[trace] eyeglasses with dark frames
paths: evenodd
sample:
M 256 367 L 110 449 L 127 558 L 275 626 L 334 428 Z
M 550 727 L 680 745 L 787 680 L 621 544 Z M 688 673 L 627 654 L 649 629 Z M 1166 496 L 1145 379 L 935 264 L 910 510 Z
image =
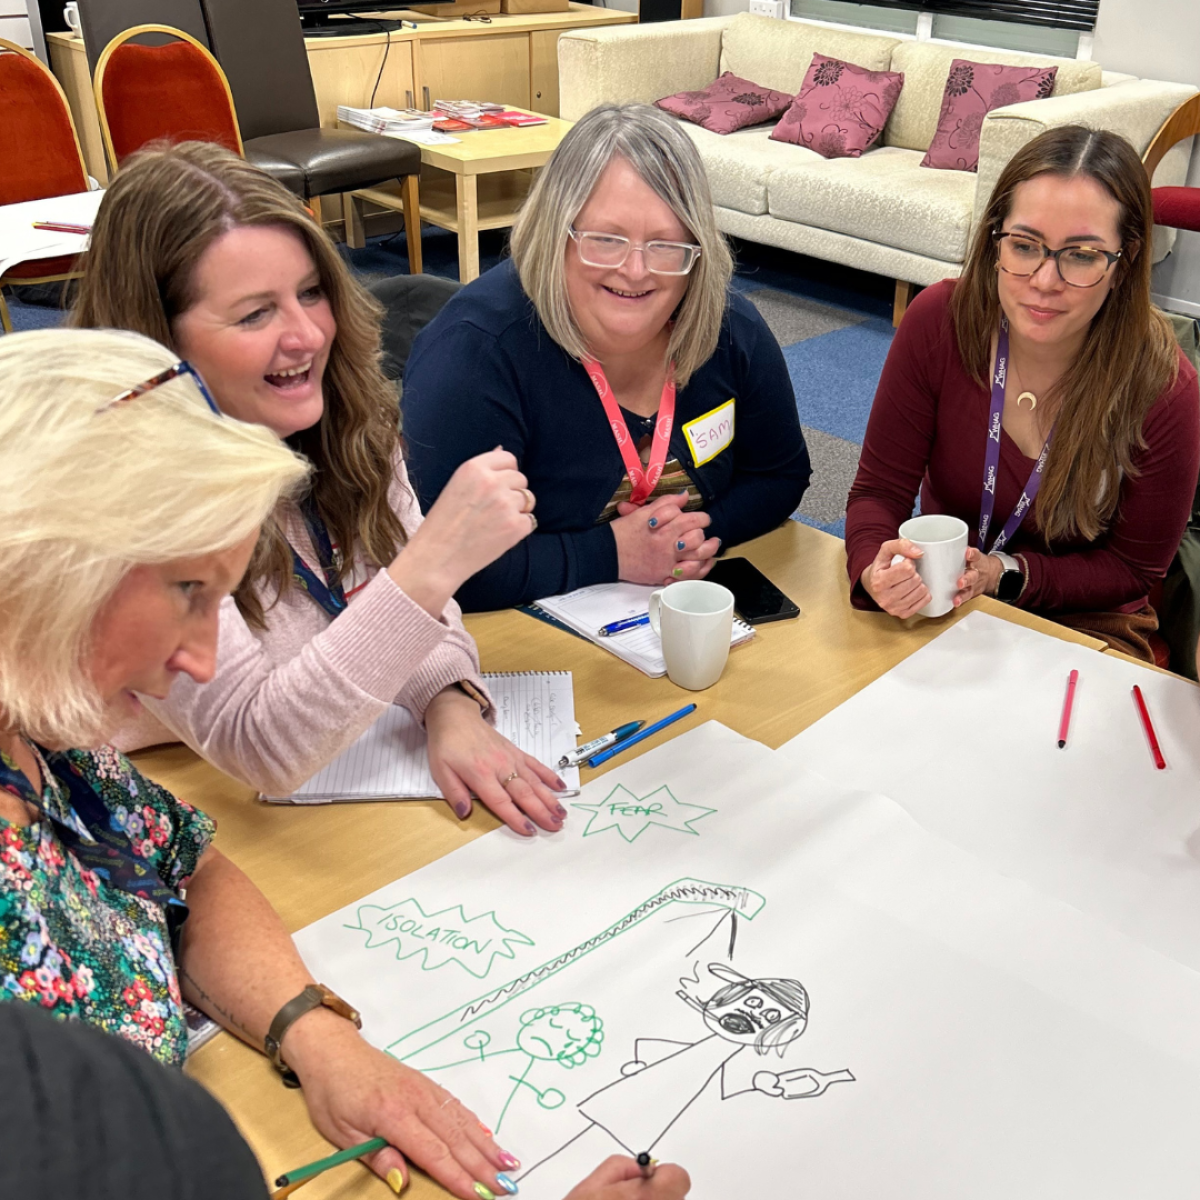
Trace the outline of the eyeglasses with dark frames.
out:
M 622 267 L 634 250 L 641 250 L 647 272 L 668 276 L 681 276 L 689 274 L 702 252 L 701 247 L 695 244 L 658 240 L 635 244 L 630 238 L 619 235 L 592 231 L 579 231 L 573 227 L 567 232 L 577 245 L 580 260 L 587 265 L 596 267 L 617 268 Z
M 1015 277 L 1026 278 L 1035 275 L 1047 258 L 1053 258 L 1059 278 L 1070 287 L 1089 288 L 1099 285 L 1114 263 L 1123 257 L 1123 251 L 1110 252 L 1100 248 L 1075 245 L 1052 250 L 1038 239 L 1020 233 L 995 231 L 992 236 L 997 248 L 997 268 Z
M 223 415 L 199 373 L 187 360 L 180 360 L 171 367 L 123 392 L 94 411 L 97 415 L 124 403 L 134 400 L 159 387 L 181 376 L 187 376 L 191 378 L 211 411 L 219 416 Z

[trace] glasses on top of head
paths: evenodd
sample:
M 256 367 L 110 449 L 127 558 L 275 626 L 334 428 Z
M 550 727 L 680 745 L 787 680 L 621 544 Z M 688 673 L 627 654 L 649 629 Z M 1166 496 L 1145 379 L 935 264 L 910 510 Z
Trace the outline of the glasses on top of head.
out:
M 219 416 L 222 414 L 201 376 L 189 362 L 182 360 L 149 379 L 123 392 L 96 410 L 97 415 L 121 404 L 135 399 L 181 376 L 189 376 L 193 381 L 212 412 Z
M 700 246 L 688 243 L 654 240 L 644 243 L 634 243 L 628 238 L 620 235 L 589 231 L 579 231 L 571 227 L 568 235 L 575 241 L 581 262 L 596 267 L 619 268 L 624 264 L 633 250 L 641 250 L 646 271 L 659 275 L 680 276 L 689 274 L 702 252 Z
M 1112 266 L 1123 256 L 1123 251 L 1111 252 L 1098 248 L 1082 246 L 1069 246 L 1053 251 L 1038 239 L 1019 233 L 997 231 L 992 234 L 998 253 L 997 268 L 1017 277 L 1030 277 L 1038 271 L 1047 258 L 1053 258 L 1058 274 L 1064 283 L 1077 288 L 1089 288 L 1099 284 Z

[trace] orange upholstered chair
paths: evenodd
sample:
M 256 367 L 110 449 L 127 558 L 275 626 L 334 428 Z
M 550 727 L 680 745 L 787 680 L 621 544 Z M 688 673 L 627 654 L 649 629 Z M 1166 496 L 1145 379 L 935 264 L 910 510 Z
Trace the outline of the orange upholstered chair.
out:
M 241 155 L 243 148 L 233 101 L 224 73 L 212 54 L 198 41 L 183 31 L 160 25 L 140 25 L 127 30 L 113 39 L 99 56 L 93 82 L 100 123 L 110 167 L 116 169 L 124 159 L 149 142 L 164 139 L 174 142 L 192 140 L 215 142 Z M 131 39 L 149 33 L 172 38 L 166 44 L 151 46 L 132 43 Z
M 35 56 L 13 43 L 0 39 L 0 142 L 4 147 L 4 164 L 0 174 L 0 206 L 87 191 L 89 184 L 79 143 L 65 95 L 54 76 Z M 28 261 L 11 268 L 0 279 L 0 288 L 9 283 L 42 283 L 68 279 L 79 275 L 79 255 Z M 6 332 L 12 330 L 6 303 L 0 290 L 0 324 Z

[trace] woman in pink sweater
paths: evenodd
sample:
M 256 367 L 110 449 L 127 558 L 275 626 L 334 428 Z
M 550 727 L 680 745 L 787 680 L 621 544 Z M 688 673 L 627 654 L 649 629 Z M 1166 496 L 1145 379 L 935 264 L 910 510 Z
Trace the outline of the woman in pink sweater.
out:
M 284 504 L 260 541 L 246 577 L 222 609 L 216 677 L 202 686 L 182 677 L 165 700 L 143 698 L 150 715 L 119 740 L 125 750 L 178 736 L 216 766 L 269 794 L 286 794 L 339 755 L 395 701 L 425 722 L 432 775 L 459 817 L 469 815 L 473 793 L 518 833 L 560 829 L 565 811 L 555 795 L 563 786 L 554 773 L 494 731 L 475 649 L 451 597 L 462 582 L 527 536 L 535 526 L 532 496 L 511 455 L 498 449 L 465 463 L 423 521 L 401 458 L 396 393 L 379 369 L 379 309 L 299 202 L 271 178 L 215 145 L 191 143 L 138 155 L 115 177 L 93 230 L 89 266 L 71 321 L 77 326 L 125 328 L 148 335 L 187 357 L 201 372 L 226 414 L 269 427 L 315 466 L 312 491 L 298 504 Z

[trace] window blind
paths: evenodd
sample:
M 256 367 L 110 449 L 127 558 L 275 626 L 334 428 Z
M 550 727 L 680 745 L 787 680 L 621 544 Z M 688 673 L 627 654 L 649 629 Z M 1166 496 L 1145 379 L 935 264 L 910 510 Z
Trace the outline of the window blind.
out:
M 1002 21 L 1089 32 L 1095 29 L 1100 0 L 873 0 L 877 6 L 948 14 L 985 20 Z

